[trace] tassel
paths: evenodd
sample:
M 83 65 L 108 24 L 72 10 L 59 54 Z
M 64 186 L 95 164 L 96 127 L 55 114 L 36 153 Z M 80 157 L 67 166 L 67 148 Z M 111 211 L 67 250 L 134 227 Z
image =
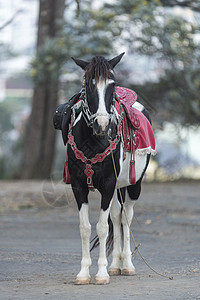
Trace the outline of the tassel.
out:
M 135 166 L 135 161 L 133 160 L 130 161 L 130 165 L 129 178 L 130 184 L 134 185 L 136 182 Z
M 68 163 L 66 160 L 64 164 L 63 177 L 63 182 L 67 184 L 70 184 L 71 182 L 70 176 L 68 168 Z
M 71 180 L 68 168 L 68 154 L 67 156 L 68 150 L 68 142 L 67 144 L 66 155 L 66 159 L 64 164 L 63 177 L 63 182 L 67 184 L 71 184 Z

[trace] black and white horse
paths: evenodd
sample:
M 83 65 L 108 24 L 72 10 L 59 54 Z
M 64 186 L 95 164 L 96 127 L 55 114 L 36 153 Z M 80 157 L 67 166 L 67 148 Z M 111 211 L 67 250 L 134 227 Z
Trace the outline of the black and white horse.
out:
M 92 186 L 99 191 L 101 195 L 101 209 L 99 218 L 96 228 L 97 234 L 99 241 L 99 248 L 98 271 L 95 278 L 95 284 L 105 284 L 109 283 L 109 275 L 131 275 L 135 274 L 135 269 L 132 263 L 130 245 L 130 235 L 129 228 L 119 201 L 111 152 L 113 152 L 118 177 L 117 179 L 119 187 L 123 189 L 124 200 L 128 218 L 128 222 L 130 225 L 133 217 L 133 207 L 135 202 L 139 197 L 141 190 L 141 182 L 149 161 L 150 154 L 138 155 L 135 152 L 135 163 L 136 183 L 130 186 L 129 175 L 130 153 L 126 153 L 126 158 L 124 159 L 123 145 L 119 131 L 120 117 L 114 106 L 115 80 L 113 69 L 121 59 L 124 53 L 110 60 L 107 60 L 100 56 L 96 56 L 89 62 L 73 58 L 76 64 L 85 71 L 83 89 L 80 101 L 74 106 L 72 118 L 68 136 L 69 140 L 67 149 L 68 165 L 68 169 L 70 174 L 72 189 L 78 205 L 80 221 L 80 231 L 82 242 L 82 254 L 81 269 L 76 278 L 76 284 L 86 284 L 90 283 L 90 276 L 89 269 L 91 265 L 90 248 L 90 243 L 91 227 L 88 214 L 88 194 Z M 107 272 L 106 242 L 109 232 L 108 219 L 111 219 L 113 224 L 113 245 L 112 262 Z M 123 228 L 123 248 L 121 248 L 121 224 Z M 143 106 L 136 102 L 137 109 L 144 110 Z

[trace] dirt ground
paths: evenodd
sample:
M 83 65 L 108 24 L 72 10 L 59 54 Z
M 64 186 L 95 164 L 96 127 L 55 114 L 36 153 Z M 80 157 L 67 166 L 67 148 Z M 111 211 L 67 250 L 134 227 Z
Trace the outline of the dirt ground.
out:
M 149 263 L 158 271 L 168 276 L 173 276 L 173 280 L 161 277 L 151 271 L 136 254 L 133 259 L 137 274 L 131 277 L 123 276 L 117 276 L 111 277 L 109 285 L 101 286 L 94 285 L 94 277 L 97 270 L 98 249 L 91 253 L 93 264 L 91 268 L 92 283 L 87 286 L 78 286 L 74 285 L 75 278 L 80 269 L 81 249 L 78 214 L 70 188 L 59 182 L 10 182 L 0 181 L 0 299 L 5 300 L 52 299 L 110 299 L 163 300 L 168 299 L 177 300 L 200 299 L 200 183 L 170 183 L 156 184 L 144 183 L 140 199 L 135 206 L 135 216 L 132 226 L 133 232 L 137 243 L 141 243 L 140 250 Z M 90 194 L 90 219 L 92 226 L 92 237 L 95 233 L 95 226 L 97 222 L 100 202 L 97 192 Z

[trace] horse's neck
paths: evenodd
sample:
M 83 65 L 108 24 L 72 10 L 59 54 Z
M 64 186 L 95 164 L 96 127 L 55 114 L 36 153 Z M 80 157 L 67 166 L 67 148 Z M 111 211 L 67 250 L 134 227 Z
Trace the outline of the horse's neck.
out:
M 97 153 L 101 153 L 108 147 L 109 143 L 106 138 L 100 138 L 93 135 L 93 129 L 90 127 L 88 127 L 85 121 L 83 115 L 78 122 L 76 124 L 73 129 L 73 133 L 75 142 L 79 150 L 80 150 L 89 158 L 94 157 Z
M 88 127 L 84 119 L 83 115 L 82 115 L 77 123 L 75 120 L 75 124 L 73 128 L 73 133 L 75 140 L 77 144 L 77 145 L 81 144 L 86 140 L 90 139 L 90 136 L 91 138 L 93 132 L 91 127 Z

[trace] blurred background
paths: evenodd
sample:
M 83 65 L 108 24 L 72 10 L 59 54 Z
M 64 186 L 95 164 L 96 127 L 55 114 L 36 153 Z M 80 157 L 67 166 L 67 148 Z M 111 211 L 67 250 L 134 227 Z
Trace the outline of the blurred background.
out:
M 190 0 L 114 0 L 110 1 L 64 0 L 0 0 L 0 179 L 43 179 L 55 174 L 61 179 L 66 150 L 63 144 L 60 132 L 56 132 L 53 127 L 52 117 L 56 107 L 59 103 L 64 103 L 80 90 L 83 74 L 71 60 L 71 56 L 77 57 L 88 60 L 95 55 L 102 55 L 107 58 L 111 58 L 125 51 L 125 55 L 115 71 L 118 84 L 133 89 L 138 95 L 138 100 L 148 108 L 152 117 L 158 152 L 151 162 L 147 175 L 147 180 L 167 180 L 200 179 L 200 38 L 200 1 Z

